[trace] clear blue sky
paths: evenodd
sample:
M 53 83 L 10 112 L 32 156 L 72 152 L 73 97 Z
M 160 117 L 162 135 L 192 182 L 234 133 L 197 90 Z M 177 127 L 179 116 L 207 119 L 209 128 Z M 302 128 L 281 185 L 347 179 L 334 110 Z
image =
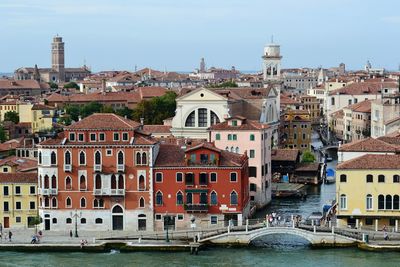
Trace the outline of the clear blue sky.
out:
M 261 56 L 264 44 L 268 43 L 272 34 L 276 43 L 280 43 L 283 56 L 283 67 L 320 66 L 329 67 L 344 62 L 349 69 L 361 68 L 369 58 L 373 66 L 397 69 L 400 62 L 400 1 L 394 0 L 253 0 L 106 0 L 0 0 L 0 71 L 11 71 L 21 66 L 32 66 L 36 63 L 40 67 L 50 67 L 50 44 L 52 37 L 58 33 L 66 41 L 66 65 L 71 67 L 83 65 L 84 59 L 94 71 L 116 69 L 133 70 L 136 64 L 139 68 L 148 66 L 156 69 L 186 71 L 191 70 L 198 66 L 201 57 L 205 57 L 207 66 L 229 67 L 234 65 L 241 70 L 261 70 Z

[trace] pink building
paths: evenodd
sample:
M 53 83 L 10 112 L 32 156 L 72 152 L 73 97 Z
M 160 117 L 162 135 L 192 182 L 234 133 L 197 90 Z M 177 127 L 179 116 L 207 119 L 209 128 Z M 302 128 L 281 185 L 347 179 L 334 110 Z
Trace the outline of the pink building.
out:
M 214 125 L 210 127 L 210 141 L 215 142 L 215 146 L 228 151 L 242 154 L 246 151 L 249 158 L 249 182 L 250 200 L 253 206 L 260 208 L 268 204 L 271 200 L 271 149 L 272 127 L 254 120 L 249 120 L 241 116 L 236 116 L 226 120 L 225 122 Z

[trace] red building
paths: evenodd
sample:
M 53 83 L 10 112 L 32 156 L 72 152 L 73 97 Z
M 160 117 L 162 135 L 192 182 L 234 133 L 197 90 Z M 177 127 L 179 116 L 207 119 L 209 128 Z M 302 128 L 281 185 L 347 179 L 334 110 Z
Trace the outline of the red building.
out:
M 78 228 L 82 230 L 153 230 L 153 219 L 151 181 L 151 169 L 156 158 L 159 144 L 149 135 L 143 132 L 139 123 L 124 118 L 113 114 L 94 114 L 66 128 L 55 138 L 46 140 L 38 145 L 39 202 L 39 212 L 43 220 L 45 230 L 61 230 L 65 231 L 74 230 L 75 218 L 78 222 Z
M 185 149 L 173 144 L 161 144 L 156 162 L 153 171 L 154 217 L 155 229 L 161 229 L 168 223 L 172 229 L 191 229 L 191 219 L 195 219 L 196 227 L 202 227 L 216 225 L 222 225 L 231 219 L 240 224 L 248 217 L 250 207 L 249 198 L 248 159 L 246 154 L 242 155 L 218 149 L 211 143 L 204 143 Z

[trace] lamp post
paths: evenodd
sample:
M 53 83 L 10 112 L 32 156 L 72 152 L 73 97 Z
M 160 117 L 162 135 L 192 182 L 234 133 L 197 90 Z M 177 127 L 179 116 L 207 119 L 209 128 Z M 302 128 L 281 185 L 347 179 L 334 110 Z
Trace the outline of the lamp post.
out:
M 71 210 L 71 217 L 74 217 L 75 219 L 75 235 L 73 236 L 78 237 L 79 237 L 78 234 L 77 223 L 77 219 L 81 217 L 82 216 L 82 212 L 79 213 L 79 216 L 77 211 L 75 208 L 74 214 Z

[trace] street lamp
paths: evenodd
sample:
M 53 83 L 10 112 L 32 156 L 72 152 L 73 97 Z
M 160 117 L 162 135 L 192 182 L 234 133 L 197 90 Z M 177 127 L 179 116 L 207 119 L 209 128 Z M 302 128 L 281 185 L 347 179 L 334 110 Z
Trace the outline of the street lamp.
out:
M 78 218 L 81 218 L 82 214 L 82 212 L 79 213 L 79 216 L 77 211 L 75 208 L 74 214 L 71 210 L 71 217 L 74 217 L 75 219 L 75 235 L 73 236 L 78 237 L 77 221 Z

